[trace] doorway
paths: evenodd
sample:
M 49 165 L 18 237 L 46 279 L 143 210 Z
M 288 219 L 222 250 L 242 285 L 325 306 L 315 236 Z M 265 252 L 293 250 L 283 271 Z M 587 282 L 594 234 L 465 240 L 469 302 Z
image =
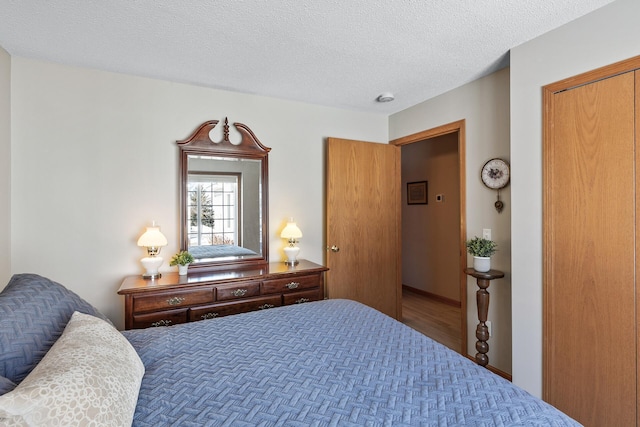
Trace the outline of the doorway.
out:
M 400 146 L 402 151 L 402 231 L 402 283 L 404 288 L 436 303 L 459 307 L 459 317 L 460 345 L 458 349 L 463 355 L 467 355 L 466 296 L 466 278 L 462 271 L 466 261 L 464 242 L 466 234 L 465 207 L 464 120 L 462 120 L 391 141 L 393 145 Z M 409 191 L 417 182 L 426 193 L 422 203 L 412 203 Z

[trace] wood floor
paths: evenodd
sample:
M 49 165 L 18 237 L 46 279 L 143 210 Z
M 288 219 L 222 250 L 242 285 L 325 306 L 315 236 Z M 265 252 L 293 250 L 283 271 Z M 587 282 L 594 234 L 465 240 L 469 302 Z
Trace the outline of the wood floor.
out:
M 413 292 L 409 289 L 403 288 L 402 301 L 402 305 L 403 323 L 416 330 L 450 348 L 458 352 L 461 352 L 461 323 L 460 308 L 441 302 L 420 294 Z

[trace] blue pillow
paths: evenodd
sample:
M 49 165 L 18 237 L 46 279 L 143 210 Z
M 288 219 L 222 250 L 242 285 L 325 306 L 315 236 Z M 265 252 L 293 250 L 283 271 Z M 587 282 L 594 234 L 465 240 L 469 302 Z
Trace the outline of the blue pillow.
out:
M 35 274 L 17 274 L 12 277 L 8 285 L 0 294 L 0 377 L 4 377 L 16 384 L 20 383 L 38 363 L 62 333 L 74 311 L 92 315 L 108 321 L 97 309 L 74 293 L 56 282 Z

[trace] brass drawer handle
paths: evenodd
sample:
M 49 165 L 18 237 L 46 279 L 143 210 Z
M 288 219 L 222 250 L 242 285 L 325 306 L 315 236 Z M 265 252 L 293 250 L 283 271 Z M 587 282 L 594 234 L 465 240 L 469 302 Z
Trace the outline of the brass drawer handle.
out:
M 185 301 L 185 298 L 183 297 L 174 297 L 167 299 L 167 301 L 168 305 L 175 306 L 173 305 L 178 305 Z
M 305 303 L 310 301 L 310 299 L 306 298 L 301 298 L 297 300 L 294 302 L 297 304 Z
M 285 285 L 285 287 L 286 287 L 291 290 L 291 289 L 295 289 L 299 287 L 300 283 L 291 281 L 293 282 L 291 282 Z
M 273 308 L 276 306 L 271 304 L 265 303 L 267 304 L 264 304 L 258 307 L 261 310 Z
M 239 297 L 244 296 L 247 292 L 247 290 L 245 289 L 237 289 L 233 291 L 233 295 L 237 297 Z
M 163 320 L 165 319 L 152 323 L 151 326 L 153 327 L 170 326 L 172 322 L 171 320 Z
M 215 318 L 219 316 L 219 314 L 214 312 L 211 312 L 201 315 L 201 318 L 204 320 Z

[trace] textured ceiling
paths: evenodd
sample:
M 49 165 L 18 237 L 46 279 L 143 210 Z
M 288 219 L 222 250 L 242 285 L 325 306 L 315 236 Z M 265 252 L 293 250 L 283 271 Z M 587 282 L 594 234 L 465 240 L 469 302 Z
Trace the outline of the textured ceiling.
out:
M 507 66 L 509 49 L 611 2 L 602 0 L 301 0 L 0 0 L 0 45 L 12 55 L 143 76 L 348 109 L 389 114 L 399 111 Z M 393 92 L 396 101 L 378 104 L 375 99 L 382 92 Z

